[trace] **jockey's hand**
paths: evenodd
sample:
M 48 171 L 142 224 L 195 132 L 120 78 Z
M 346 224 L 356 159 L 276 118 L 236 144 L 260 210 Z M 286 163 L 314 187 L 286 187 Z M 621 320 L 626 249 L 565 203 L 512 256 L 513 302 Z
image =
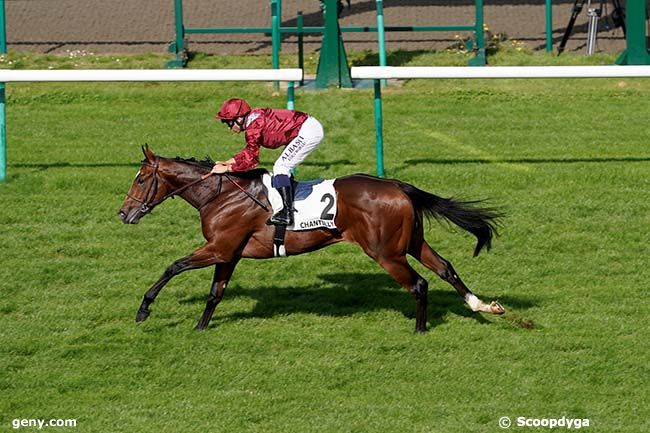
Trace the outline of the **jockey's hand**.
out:
M 213 167 L 210 173 L 221 174 L 225 173 L 229 171 L 229 165 L 226 164 L 222 162 L 217 162 Z

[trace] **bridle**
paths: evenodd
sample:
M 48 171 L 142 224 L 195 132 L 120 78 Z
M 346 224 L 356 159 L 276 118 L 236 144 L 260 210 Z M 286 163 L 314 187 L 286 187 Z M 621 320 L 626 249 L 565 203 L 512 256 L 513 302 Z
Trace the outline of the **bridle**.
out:
M 157 157 L 154 164 L 144 161 L 143 160 L 142 165 L 153 167 L 153 174 L 149 177 L 153 177 L 153 182 L 150 184 L 148 189 L 144 196 L 144 199 L 140 199 L 128 193 L 127 192 L 127 197 L 141 204 L 140 211 L 144 216 L 151 211 L 155 205 L 152 199 L 156 196 L 158 187 L 158 178 L 157 173 L 159 165 L 159 161 Z
M 158 174 L 159 162 L 159 158 L 156 157 L 154 164 L 145 161 L 141 164 L 153 167 L 153 172 L 151 176 L 153 180 L 144 196 L 144 200 L 135 197 L 128 193 L 127 192 L 127 197 L 141 204 L 140 211 L 143 216 L 149 213 L 158 205 L 167 199 L 181 193 L 187 189 L 201 182 L 209 177 L 213 173 L 208 173 L 193 181 L 181 187 L 176 189 L 157 200 L 154 200 L 157 194 L 159 177 Z M 220 177 L 219 185 L 215 196 L 220 194 L 223 180 Z M 215 197 L 211 197 L 207 202 L 198 208 L 201 208 L 211 201 Z M 162 177 L 162 181 L 167 183 Z
M 153 200 L 157 195 L 159 176 L 158 177 L 159 159 L 157 156 L 153 165 L 146 161 L 141 164 L 153 167 L 153 172 L 151 176 L 153 180 L 144 196 L 144 201 L 127 193 L 127 197 L 141 204 L 140 208 L 140 212 L 143 216 L 149 213 L 158 205 L 167 199 L 181 193 L 187 189 L 203 181 L 214 173 L 208 173 L 189 183 L 181 187 L 176 189 L 157 200 Z M 199 210 L 220 194 L 222 187 L 224 176 L 240 190 L 250 198 L 263 209 L 268 211 L 268 207 L 238 184 L 234 179 L 225 172 L 223 176 L 219 176 L 219 184 L 216 193 L 207 200 L 203 205 L 199 206 Z M 162 178 L 162 182 L 167 182 Z

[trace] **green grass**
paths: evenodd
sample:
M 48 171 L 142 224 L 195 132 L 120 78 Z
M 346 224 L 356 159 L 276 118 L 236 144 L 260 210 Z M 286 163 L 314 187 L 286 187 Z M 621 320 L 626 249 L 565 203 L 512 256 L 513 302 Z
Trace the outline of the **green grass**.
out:
M 15 418 L 75 418 L 82 432 L 498 432 L 500 416 L 539 418 L 589 418 L 589 432 L 649 432 L 647 319 L 648 245 L 650 170 L 650 83 L 646 80 L 581 80 L 413 81 L 385 89 L 384 112 L 387 174 L 443 196 L 490 199 L 508 214 L 492 251 L 472 259 L 473 238 L 433 222 L 425 236 L 483 300 L 499 299 L 509 312 L 502 318 L 471 313 L 452 289 L 417 263 L 415 268 L 430 281 L 429 334 L 414 336 L 414 301 L 354 245 L 337 245 L 308 255 L 279 260 L 241 262 L 208 331 L 199 334 L 192 329 L 202 313 L 212 270 L 190 271 L 172 280 L 152 307 L 152 317 L 139 327 L 132 322 L 142 295 L 172 261 L 202 245 L 197 212 L 180 200 L 167 201 L 136 226 L 124 226 L 115 215 L 141 161 L 140 146 L 146 142 L 160 155 L 224 158 L 241 148 L 243 141 L 212 119 L 219 102 L 239 95 L 258 105 L 283 106 L 286 100 L 266 84 L 9 84 L 7 90 L 8 182 L 0 187 L 0 295 L 0 431 L 10 431 Z M 298 171 L 299 178 L 334 177 L 356 172 L 375 173 L 372 91 L 329 90 L 318 92 L 298 91 L 297 106 L 321 119 L 327 134 L 323 144 Z M 122 61 L 126 67 L 151 67 L 153 60 L 142 57 Z M 253 67 L 269 59 L 245 56 L 239 64 Z M 278 151 L 263 152 L 261 165 L 270 168 Z M 42 67 L 37 56 L 26 56 L 22 67 Z M 431 54 L 395 54 L 416 63 Z M 197 66 L 214 67 L 215 58 L 205 56 Z M 500 63 L 520 63 L 519 54 L 513 53 Z M 551 60 L 523 53 L 540 64 Z M 513 427 L 511 431 L 548 431 Z

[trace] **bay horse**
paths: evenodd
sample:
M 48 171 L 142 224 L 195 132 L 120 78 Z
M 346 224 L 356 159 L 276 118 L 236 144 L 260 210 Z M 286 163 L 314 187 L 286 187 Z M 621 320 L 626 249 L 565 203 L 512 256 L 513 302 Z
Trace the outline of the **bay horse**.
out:
M 477 207 L 477 203 L 438 197 L 406 183 L 359 174 L 336 178 L 334 185 L 338 201 L 335 222 L 337 229 L 317 229 L 306 231 L 287 231 L 285 245 L 287 256 L 310 252 L 343 241 L 358 245 L 416 299 L 416 332 L 426 332 L 428 282 L 407 263 L 407 254 L 415 258 L 445 281 L 452 285 L 473 311 L 502 315 L 506 310 L 497 302 L 485 303 L 473 294 L 460 278 L 450 263 L 433 250 L 423 237 L 423 217 L 446 219 L 477 237 L 474 257 L 484 248 L 489 250 L 500 215 L 495 209 Z M 135 224 L 167 198 L 178 195 L 199 211 L 203 235 L 207 242 L 191 254 L 172 263 L 146 293 L 136 315 L 136 323 L 146 320 L 150 313 L 149 307 L 171 278 L 185 271 L 215 265 L 214 276 L 205 309 L 196 327 L 201 330 L 207 327 L 239 260 L 243 258 L 265 259 L 274 257 L 273 243 L 274 227 L 266 224 L 271 211 L 266 205 L 266 191 L 260 178 L 264 170 L 209 175 L 214 162 L 177 158 L 173 159 L 157 156 L 145 145 L 143 152 L 145 157 L 118 214 L 125 224 Z

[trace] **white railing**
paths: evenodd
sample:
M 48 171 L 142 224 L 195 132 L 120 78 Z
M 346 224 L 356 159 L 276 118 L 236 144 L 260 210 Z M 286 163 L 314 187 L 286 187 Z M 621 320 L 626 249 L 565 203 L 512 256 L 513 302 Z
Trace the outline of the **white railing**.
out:
M 5 103 L 5 83 L 30 82 L 189 82 L 246 81 L 280 81 L 287 82 L 287 107 L 293 109 L 295 105 L 294 98 L 294 82 L 303 80 L 303 69 L 155 69 L 129 70 L 10 70 L 0 69 L 0 184 L 6 180 L 6 126 Z
M 462 79 L 478 78 L 493 79 L 502 78 L 583 78 L 646 77 L 650 76 L 650 66 L 621 66 L 613 65 L 611 66 L 499 66 L 475 67 L 377 67 L 371 66 L 351 68 L 351 78 L 356 79 L 399 79 L 448 78 Z
M 303 74 L 302 69 L 196 69 L 192 70 L 186 69 L 147 69 L 145 70 L 0 70 L 0 82 L 112 82 L 137 81 L 142 82 L 163 81 L 282 81 L 289 82 L 302 80 Z
M 389 79 L 520 79 L 543 78 L 617 78 L 650 77 L 650 66 L 646 65 L 636 66 L 623 66 L 614 65 L 610 66 L 497 66 L 475 67 L 400 67 L 378 66 L 351 67 L 351 79 L 370 79 L 374 81 L 375 126 L 376 146 L 376 163 L 378 176 L 384 176 L 383 139 L 383 113 L 381 95 L 381 81 Z

